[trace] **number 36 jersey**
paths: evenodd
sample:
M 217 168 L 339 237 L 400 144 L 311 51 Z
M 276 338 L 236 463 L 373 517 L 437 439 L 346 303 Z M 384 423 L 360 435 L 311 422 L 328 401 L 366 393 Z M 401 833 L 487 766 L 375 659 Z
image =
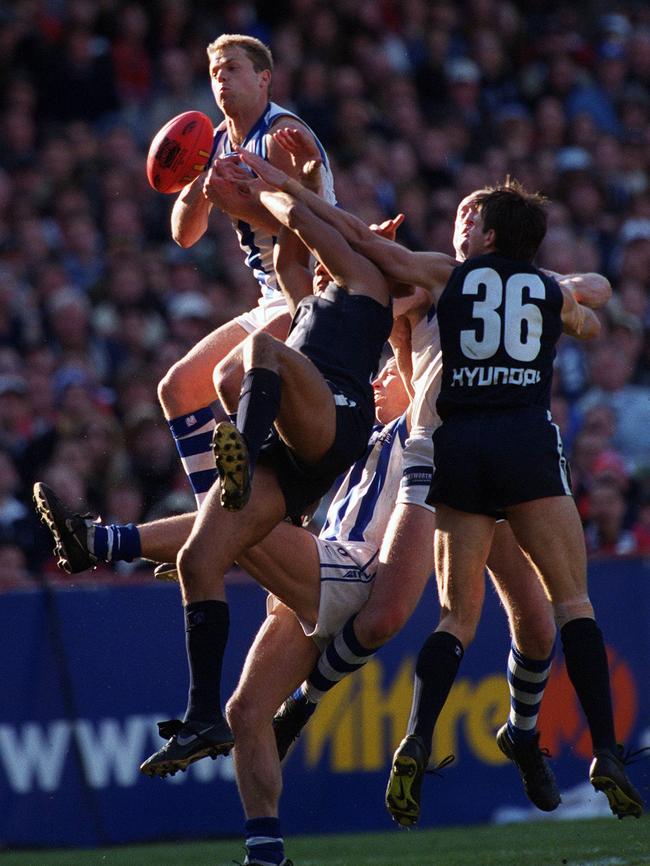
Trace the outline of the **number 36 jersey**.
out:
M 561 310 L 563 303 L 562 291 L 556 281 L 527 263 L 490 254 L 474 257 L 454 269 L 438 303 L 437 310 L 443 358 L 442 384 L 436 407 L 441 419 L 460 412 L 535 406 L 549 408 L 555 346 L 562 332 Z

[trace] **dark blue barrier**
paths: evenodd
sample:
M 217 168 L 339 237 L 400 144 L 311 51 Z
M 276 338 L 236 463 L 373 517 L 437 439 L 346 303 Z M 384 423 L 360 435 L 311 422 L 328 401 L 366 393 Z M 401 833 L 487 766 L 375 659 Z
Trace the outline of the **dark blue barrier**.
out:
M 229 759 L 205 760 L 167 781 L 144 778 L 137 765 L 160 744 L 154 721 L 177 716 L 185 706 L 187 679 L 182 618 L 176 586 L 80 587 L 0 595 L 2 707 L 0 717 L 0 846 L 88 846 L 144 840 L 240 834 L 243 821 Z M 430 589 L 406 630 L 356 677 L 350 678 L 328 696 L 286 762 L 282 814 L 285 833 L 388 829 L 391 825 L 382 800 L 392 750 L 403 734 L 410 706 L 411 680 L 415 654 L 438 614 Z M 433 759 L 456 753 L 456 764 L 444 771 L 444 779 L 425 779 L 422 826 L 484 821 L 525 816 L 530 812 L 514 768 L 503 760 L 494 743 L 494 731 L 507 716 L 508 703 L 504 672 L 509 643 L 505 620 L 492 591 L 488 593 L 483 621 L 437 729 Z M 632 748 L 650 742 L 650 562 L 606 561 L 591 565 L 592 595 L 609 649 L 618 732 Z M 567 681 L 559 651 L 541 722 L 566 802 L 554 815 L 607 812 L 606 799 L 585 785 L 589 753 L 585 725 Z M 264 614 L 264 592 L 248 584 L 229 586 L 232 628 L 227 656 L 224 695 L 233 687 L 250 640 Z M 650 800 L 650 761 L 632 767 L 632 776 Z

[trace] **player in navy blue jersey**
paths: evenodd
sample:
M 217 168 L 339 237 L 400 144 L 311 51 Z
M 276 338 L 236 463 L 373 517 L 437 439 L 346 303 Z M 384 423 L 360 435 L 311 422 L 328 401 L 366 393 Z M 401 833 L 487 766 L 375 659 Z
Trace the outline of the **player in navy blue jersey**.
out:
M 483 574 L 497 519 L 507 518 L 522 549 L 529 555 L 553 604 L 563 644 L 567 670 L 587 718 L 594 748 L 589 777 L 595 789 L 604 791 L 616 816 L 641 815 L 643 800 L 628 779 L 616 744 L 605 647 L 588 595 L 584 536 L 571 491 L 559 430 L 549 415 L 550 389 L 555 345 L 562 331 L 584 339 L 599 332 L 598 318 L 577 302 L 570 291 L 531 264 L 546 231 L 546 218 L 540 200 L 512 182 L 487 192 L 477 200 L 476 218 L 468 223 L 466 233 L 467 262 L 459 266 L 436 253 L 412 253 L 388 241 L 363 239 L 357 246 L 394 279 L 429 287 L 436 300 L 443 355 L 443 380 L 437 407 L 443 424 L 434 432 L 434 474 L 427 502 L 436 506 L 436 568 L 441 588 L 442 620 L 418 657 L 418 676 L 408 734 L 395 754 L 388 793 L 420 784 L 436 720 L 455 678 L 464 647 L 457 634 L 474 628 L 481 611 Z
M 223 580 L 226 571 L 243 551 L 260 541 L 287 516 L 298 516 L 329 489 L 336 478 L 365 451 L 374 417 L 371 381 L 392 326 L 389 280 L 365 257 L 354 252 L 341 233 L 288 193 L 257 187 L 259 199 L 282 226 L 278 243 L 278 260 L 285 258 L 282 286 L 296 308 L 291 332 L 285 344 L 263 331 L 254 332 L 236 351 L 244 370 L 236 423 L 223 422 L 215 428 L 214 448 L 222 483 L 213 486 L 198 512 L 190 534 L 177 557 L 185 613 L 190 682 L 188 703 L 182 727 L 141 768 L 152 776 L 181 769 L 219 743 L 229 749 L 233 738 L 222 715 L 220 690 L 222 661 L 230 625 Z M 332 277 L 325 289 L 314 295 L 308 254 L 315 255 Z M 264 180 L 287 180 L 287 175 L 250 153 L 251 165 Z
M 224 163 L 237 147 L 246 148 L 292 175 L 296 170 L 286 150 L 275 141 L 271 133 L 289 121 L 297 125 L 318 150 L 321 162 L 320 177 L 322 194 L 330 201 L 334 201 L 333 179 L 327 156 L 316 136 L 292 111 L 271 101 L 273 59 L 269 48 L 256 38 L 239 34 L 223 34 L 207 46 L 209 70 L 215 102 L 225 117 L 215 131 L 212 166 L 181 191 L 174 204 L 171 217 L 172 237 L 182 248 L 192 247 L 206 234 L 212 209 L 222 210 L 231 220 L 247 264 L 260 285 L 261 295 L 257 306 L 211 332 L 170 368 L 158 385 L 158 396 L 199 507 L 217 477 L 210 442 L 216 421 L 212 408 L 216 395 L 212 379 L 214 367 L 238 344 L 256 329 L 263 328 L 280 340 L 286 336 L 290 321 L 285 300 L 278 286 L 273 260 L 274 250 L 279 224 L 269 211 L 248 197 L 225 195 L 222 180 Z

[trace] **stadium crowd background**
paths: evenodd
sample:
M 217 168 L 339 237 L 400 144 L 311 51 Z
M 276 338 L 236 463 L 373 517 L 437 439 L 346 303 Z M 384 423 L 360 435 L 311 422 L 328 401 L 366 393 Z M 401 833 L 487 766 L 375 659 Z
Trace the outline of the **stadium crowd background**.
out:
M 86 506 L 111 522 L 126 523 L 193 509 L 194 502 L 156 398 L 156 385 L 169 366 L 205 333 L 256 303 L 257 291 L 226 218 L 215 213 L 207 236 L 187 251 L 170 241 L 169 215 L 173 199 L 148 188 L 144 167 L 148 142 L 167 119 L 187 109 L 201 109 L 219 122 L 207 75 L 206 45 L 222 32 L 245 32 L 268 42 L 274 54 L 273 100 L 298 112 L 318 133 L 333 159 L 339 202 L 369 222 L 405 211 L 401 240 L 412 248 L 450 251 L 455 205 L 469 191 L 512 175 L 550 198 L 550 227 L 538 263 L 559 272 L 600 271 L 611 280 L 615 295 L 603 314 L 603 336 L 594 344 L 561 341 L 556 368 L 553 411 L 570 457 L 574 484 L 591 555 L 650 555 L 650 6 L 643 1 L 614 4 L 494 0 L 297 0 L 215 3 L 163 0 L 155 4 L 122 0 L 19 0 L 0 9 L 0 589 L 35 584 L 37 577 L 64 580 L 52 557 L 49 534 L 37 522 L 29 501 L 33 480 L 44 480 L 74 506 Z M 122 566 L 113 573 L 105 567 L 95 577 L 149 580 L 150 568 Z

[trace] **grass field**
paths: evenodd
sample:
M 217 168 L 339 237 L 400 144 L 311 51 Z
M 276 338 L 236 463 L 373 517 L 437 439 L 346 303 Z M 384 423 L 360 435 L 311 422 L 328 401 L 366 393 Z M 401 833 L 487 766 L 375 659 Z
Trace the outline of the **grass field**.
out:
M 444 866 L 650 866 L 650 816 L 639 820 L 618 821 L 614 818 L 584 821 L 552 821 L 500 826 L 485 826 L 430 830 L 396 831 L 387 833 L 298 837 L 287 840 L 287 855 L 299 866 Z M 5 852 L 0 855 L 1 866 L 228 866 L 244 858 L 241 840 L 167 844 L 87 850 Z

